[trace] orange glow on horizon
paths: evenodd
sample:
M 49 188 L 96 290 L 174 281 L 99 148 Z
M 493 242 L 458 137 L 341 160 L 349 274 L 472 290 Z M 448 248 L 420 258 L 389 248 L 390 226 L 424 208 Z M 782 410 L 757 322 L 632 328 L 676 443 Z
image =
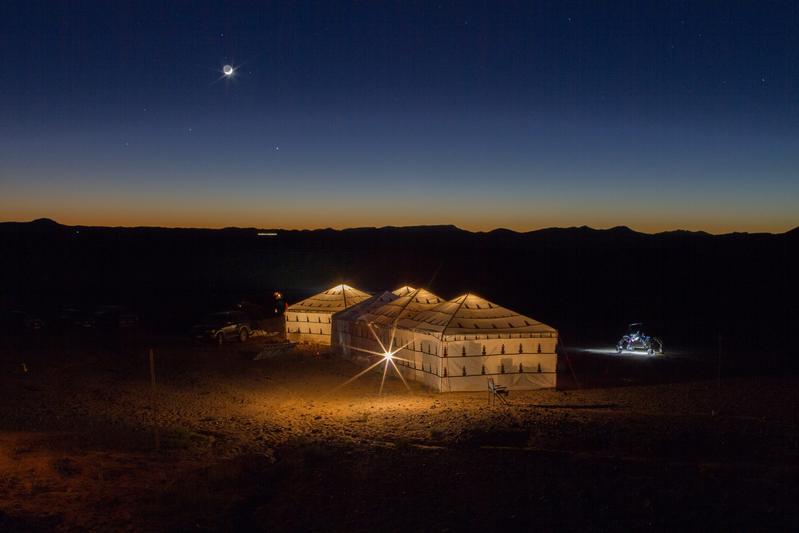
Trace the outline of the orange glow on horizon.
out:
M 723 234 L 737 232 L 760 233 L 783 233 L 799 226 L 799 220 L 769 223 L 765 221 L 738 221 L 720 222 L 686 218 L 679 222 L 638 221 L 632 217 L 626 219 L 611 219 L 607 217 L 588 217 L 580 220 L 568 219 L 536 220 L 529 223 L 509 221 L 496 221 L 493 225 L 490 219 L 479 222 L 467 220 L 444 220 L 436 218 L 422 219 L 406 217 L 379 219 L 362 219 L 353 217 L 319 220 L 315 217 L 295 218 L 287 217 L 256 219 L 207 215 L 185 216 L 181 215 L 152 217 L 121 213 L 105 213 L 94 215 L 71 213 L 48 213 L 10 212 L 6 210 L 1 222 L 26 222 L 41 218 L 50 218 L 63 225 L 73 226 L 126 227 L 148 227 L 214 229 L 233 227 L 284 230 L 288 231 L 330 229 L 341 230 L 353 228 L 373 227 L 377 228 L 391 226 L 395 227 L 453 225 L 464 230 L 474 232 L 487 232 L 497 229 L 506 229 L 522 233 L 549 228 L 564 228 L 586 226 L 596 229 L 608 229 L 619 226 L 626 226 L 640 233 L 655 233 L 678 230 L 701 231 L 713 234 Z
M 180 199 L 164 198 L 157 202 L 134 198 L 103 202 L 52 196 L 48 198 L 23 203 L 12 198 L 0 199 L 1 221 L 28 221 L 40 218 L 50 218 L 64 225 L 79 226 L 198 228 L 215 229 L 230 227 L 289 230 L 342 229 L 361 227 L 452 225 L 468 231 L 485 232 L 500 228 L 523 232 L 546 228 L 588 226 L 600 230 L 624 225 L 636 231 L 648 233 L 677 230 L 704 231 L 713 234 L 736 232 L 784 233 L 799 225 L 799 218 L 774 213 L 770 219 L 755 209 L 730 217 L 719 210 L 692 211 L 684 213 L 627 211 L 615 209 L 609 211 L 603 206 L 547 206 L 531 205 L 527 214 L 517 206 L 493 206 L 494 202 L 485 202 L 473 210 L 462 208 L 462 204 L 435 206 L 408 206 L 403 203 L 389 203 L 384 206 L 353 209 L 351 205 L 339 202 L 322 205 L 312 199 L 303 204 L 292 198 L 283 203 L 275 202 L 260 204 L 254 199 L 233 210 L 229 202 L 220 206 L 197 201 L 181 203 Z

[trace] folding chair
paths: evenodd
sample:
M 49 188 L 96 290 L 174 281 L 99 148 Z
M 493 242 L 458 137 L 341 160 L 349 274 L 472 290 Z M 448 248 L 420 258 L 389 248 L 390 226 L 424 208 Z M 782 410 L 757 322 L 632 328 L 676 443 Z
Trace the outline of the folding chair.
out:
M 508 396 L 509 392 L 506 386 L 496 385 L 493 378 L 488 378 L 487 383 L 488 381 L 489 405 L 493 405 L 494 399 L 499 399 L 502 404 L 507 404 L 507 400 L 506 397 Z

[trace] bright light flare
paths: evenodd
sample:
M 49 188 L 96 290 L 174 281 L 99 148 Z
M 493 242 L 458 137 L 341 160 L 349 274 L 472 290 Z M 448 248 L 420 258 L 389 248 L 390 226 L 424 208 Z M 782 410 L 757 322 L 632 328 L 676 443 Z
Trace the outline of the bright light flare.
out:
M 379 365 L 384 363 L 384 368 L 378 395 L 382 395 L 383 390 L 389 367 L 390 364 L 394 369 L 409 393 L 414 394 L 395 362 L 397 360 L 411 362 L 395 355 L 405 348 L 410 345 L 410 342 L 392 350 L 395 336 L 395 327 L 392 333 L 389 348 L 386 348 L 373 328 L 370 322 L 367 326 L 382 350 L 382 352 L 368 350 L 350 345 L 348 348 L 381 358 L 376 362 L 335 388 L 337 390 L 349 384 Z

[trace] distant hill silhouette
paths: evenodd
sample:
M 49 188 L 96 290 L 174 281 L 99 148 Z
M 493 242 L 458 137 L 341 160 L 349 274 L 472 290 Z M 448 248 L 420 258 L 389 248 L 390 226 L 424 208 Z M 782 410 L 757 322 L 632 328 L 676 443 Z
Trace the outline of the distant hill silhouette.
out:
M 372 292 L 408 284 L 426 287 L 448 299 L 468 290 L 558 327 L 567 341 L 613 341 L 628 322 L 645 321 L 660 329 L 667 345 L 716 346 L 721 335 L 726 349 L 752 353 L 753 370 L 760 360 L 795 349 L 797 326 L 797 228 L 783 234 L 732 234 L 720 235 L 683 231 L 643 234 L 622 226 L 602 231 L 589 228 L 551 228 L 522 233 L 504 229 L 475 233 L 452 226 L 438 226 L 303 230 L 124 228 L 64 226 L 46 218 L 28 223 L 0 223 L 0 305 L 23 307 L 74 303 L 123 302 L 155 315 L 162 313 L 190 314 L 241 298 L 266 300 L 275 288 L 283 289 L 290 301 L 342 281 Z M 277 237 L 257 236 L 258 231 L 277 231 Z
M 30 222 L 31 225 L 44 226 L 49 226 L 51 227 L 60 226 L 60 224 L 53 220 L 48 218 L 40 218 Z

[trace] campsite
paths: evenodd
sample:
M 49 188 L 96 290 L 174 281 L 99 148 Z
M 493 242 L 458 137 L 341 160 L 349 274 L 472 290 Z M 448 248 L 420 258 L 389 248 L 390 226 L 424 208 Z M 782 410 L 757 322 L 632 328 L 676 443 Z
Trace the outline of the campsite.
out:
M 0 12 L 0 533 L 252 531 L 354 533 L 600 531 L 799 531 L 799 99 L 799 1 L 721 2 L 472 1 L 205 0 L 190 2 L 9 0 Z

